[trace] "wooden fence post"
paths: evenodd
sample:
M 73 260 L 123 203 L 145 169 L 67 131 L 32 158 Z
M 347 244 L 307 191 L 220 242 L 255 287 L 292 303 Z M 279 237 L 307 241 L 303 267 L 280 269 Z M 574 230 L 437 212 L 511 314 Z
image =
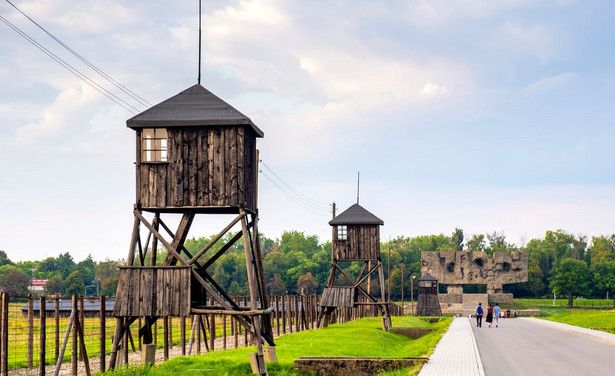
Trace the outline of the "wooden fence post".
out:
M 45 376 L 46 345 L 46 299 L 43 295 L 40 299 L 40 303 L 39 316 L 40 321 L 39 350 L 39 376 Z
M 33 298 L 32 294 L 28 294 L 28 305 L 27 303 L 28 309 L 27 313 L 28 317 L 28 324 L 27 345 L 27 365 L 28 369 L 33 368 L 33 348 L 34 326 L 34 319 Z
M 0 374 L 3 376 L 8 376 L 8 328 L 9 306 L 9 295 L 6 293 L 2 293 L 2 314 L 0 319 L 2 330 L 2 336 L 0 345 L 2 354 L 0 361 Z
M 166 316 L 164 317 L 163 318 L 163 358 L 165 361 L 168 360 L 169 353 L 168 332 L 169 321 L 167 316 Z
M 99 344 L 100 362 L 99 361 L 100 367 L 100 372 L 104 372 L 106 367 L 105 360 L 106 362 L 106 307 L 105 296 L 99 296 L 100 306 L 99 316 L 100 325 L 100 335 L 99 333 L 100 340 Z
M 77 325 L 73 325 L 72 330 L 72 336 L 71 359 L 71 376 L 77 376 L 77 363 L 78 359 L 77 346 Z M 79 298 L 75 295 L 72 295 L 72 309 L 75 313 L 75 319 L 78 319 L 79 316 L 77 300 Z
M 57 295 L 56 298 L 54 317 L 55 319 L 55 358 L 56 362 L 57 362 L 60 352 L 60 313 L 59 315 L 60 309 L 59 311 L 61 299 L 59 295 Z
M 226 331 L 227 327 L 227 317 L 226 315 L 222 315 L 223 325 L 222 331 L 223 333 L 223 349 L 226 350 L 227 348 L 227 335 Z
M 84 327 L 85 317 L 85 316 L 84 296 L 79 294 L 79 310 L 80 308 L 79 315 L 79 321 L 81 325 L 82 329 Z M 84 356 L 83 352 L 79 349 L 79 361 L 84 361 Z
M 181 352 L 182 356 L 186 356 L 186 317 L 182 316 L 180 320 L 180 340 Z

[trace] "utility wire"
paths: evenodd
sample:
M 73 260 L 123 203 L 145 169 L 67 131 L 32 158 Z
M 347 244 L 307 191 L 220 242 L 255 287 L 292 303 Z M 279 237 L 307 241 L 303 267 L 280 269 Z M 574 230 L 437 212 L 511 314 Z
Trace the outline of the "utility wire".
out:
M 152 105 L 146 100 L 127 88 L 116 80 L 111 77 L 92 63 L 83 57 L 64 43 L 35 21 L 29 16 L 10 1 L 6 0 L 9 4 L 39 28 L 76 57 L 92 69 L 98 73 L 108 81 L 145 107 L 151 107 Z
M 271 173 L 277 180 L 291 191 L 297 196 L 297 198 L 301 200 L 307 204 L 317 209 L 324 210 L 329 210 L 329 204 L 320 202 L 316 200 L 314 200 L 298 191 L 291 186 L 287 183 L 268 166 L 260 159 L 260 162 L 265 168 L 271 172 Z
M 279 180 L 277 185 L 281 188 L 279 189 L 286 191 L 288 195 L 293 197 L 295 201 L 297 201 L 303 203 L 303 204 L 308 206 L 315 210 L 317 210 L 323 212 L 330 212 L 330 210 L 331 209 L 320 206 L 315 205 L 301 196 L 296 193 L 298 193 L 297 191 L 293 189 L 289 189 L 283 185 L 280 185 Z M 266 174 L 265 170 L 260 172 L 262 172 Z
M 261 171 L 267 180 L 268 180 L 277 188 L 288 197 L 297 204 L 312 213 L 321 216 L 327 216 L 326 214 L 320 213 L 315 211 L 311 208 L 300 201 L 294 196 L 290 193 L 282 186 L 274 180 L 266 173 L 263 171 Z
M 66 69 L 114 102 L 130 112 L 136 113 L 141 111 L 109 91 L 85 75 L 68 63 L 43 46 L 16 26 L 0 15 L 0 20 L 6 24 L 28 41 L 55 61 Z

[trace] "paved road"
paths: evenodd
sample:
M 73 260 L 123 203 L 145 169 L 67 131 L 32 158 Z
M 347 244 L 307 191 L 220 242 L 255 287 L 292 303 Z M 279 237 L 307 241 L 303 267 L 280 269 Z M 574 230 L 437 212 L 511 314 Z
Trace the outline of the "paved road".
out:
M 476 328 L 475 321 L 472 326 L 486 376 L 498 376 L 535 375 L 546 376 L 555 375 L 559 376 L 570 375 L 615 375 L 615 344 L 599 339 L 576 333 L 554 328 L 523 319 L 500 319 L 500 326 L 489 328 L 484 321 L 482 328 Z

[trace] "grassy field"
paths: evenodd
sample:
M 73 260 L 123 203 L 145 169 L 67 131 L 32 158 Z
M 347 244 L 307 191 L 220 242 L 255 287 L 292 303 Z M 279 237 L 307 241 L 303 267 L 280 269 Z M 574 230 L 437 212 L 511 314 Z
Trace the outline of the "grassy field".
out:
M 282 336 L 275 342 L 278 361 L 267 366 L 271 375 L 301 375 L 293 370 L 294 359 L 304 356 L 373 356 L 386 358 L 419 357 L 430 355 L 433 349 L 452 320 L 446 317 L 432 325 L 425 319 L 407 316 L 405 317 L 393 317 L 393 327 L 416 327 L 435 328 L 435 331 L 419 339 L 413 340 L 401 335 L 382 331 L 380 318 L 365 318 L 348 323 L 331 325 L 324 329 L 306 331 Z M 253 347 L 209 353 L 201 356 L 179 357 L 154 367 L 125 369 L 106 372 L 105 375 L 139 376 L 146 375 L 218 375 L 235 376 L 251 374 L 248 358 L 248 354 L 256 351 Z M 383 373 L 382 376 L 416 375 L 421 366 L 415 368 Z
M 10 369 L 26 368 L 28 364 L 28 319 L 22 315 L 21 307 L 26 303 L 9 303 L 9 320 L 8 365 Z M 84 337 L 89 358 L 100 356 L 100 319 L 96 317 L 86 317 L 84 321 Z M 54 317 L 48 315 L 46 322 L 46 337 L 45 346 L 46 350 L 45 361 L 47 365 L 55 364 L 55 354 L 56 350 L 55 337 L 56 326 Z M 33 321 L 33 366 L 37 367 L 39 363 L 40 337 L 40 319 L 36 316 Z M 106 342 L 106 355 L 110 354 L 112 344 L 111 340 L 115 329 L 115 321 L 114 317 L 108 317 L 105 324 Z M 179 319 L 175 317 L 172 321 L 172 335 L 174 344 L 179 345 L 181 333 Z M 61 346 L 65 335 L 69 317 L 61 317 L 59 321 L 59 341 Z M 158 348 L 163 348 L 163 323 L 160 319 L 157 323 L 158 329 Z M 222 336 L 222 319 L 216 318 L 216 336 Z M 71 344 L 70 337 L 63 360 L 65 362 L 70 362 Z M 136 321 L 131 327 L 136 347 L 138 325 Z M 186 342 L 190 339 L 191 322 L 187 319 L 186 326 Z M 227 326 L 227 333 L 230 337 L 230 319 Z
M 555 299 L 555 305 L 552 299 L 514 299 L 514 308 L 518 309 L 540 309 L 541 313 L 541 317 L 548 317 L 566 312 L 583 312 L 588 310 L 592 311 L 613 310 L 613 301 L 604 299 L 575 299 L 573 303 L 573 308 L 568 308 L 568 299 Z

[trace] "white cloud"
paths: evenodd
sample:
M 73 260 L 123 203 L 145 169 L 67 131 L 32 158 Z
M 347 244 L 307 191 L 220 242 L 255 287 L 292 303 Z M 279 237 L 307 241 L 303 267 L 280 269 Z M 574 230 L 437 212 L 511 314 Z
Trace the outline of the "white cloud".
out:
M 550 91 L 559 89 L 565 86 L 574 81 L 578 78 L 578 74 L 572 72 L 565 73 L 549 77 L 543 77 L 525 87 L 524 91 L 528 93 L 545 93 Z

